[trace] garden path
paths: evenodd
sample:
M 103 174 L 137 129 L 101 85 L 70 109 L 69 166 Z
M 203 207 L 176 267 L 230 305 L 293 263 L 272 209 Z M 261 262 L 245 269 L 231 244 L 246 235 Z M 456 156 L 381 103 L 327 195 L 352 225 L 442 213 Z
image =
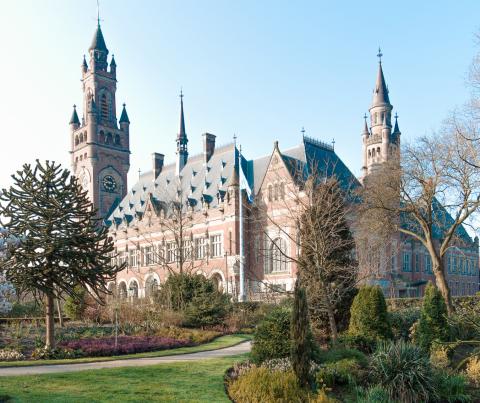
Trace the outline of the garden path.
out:
M 138 358 L 110 361 L 73 364 L 43 365 L 27 367 L 12 367 L 0 368 L 0 376 L 32 375 L 37 374 L 43 374 L 67 372 L 74 372 L 93 369 L 146 366 L 167 363 L 201 360 L 211 358 L 218 358 L 246 353 L 250 351 L 251 347 L 251 341 L 246 341 L 234 346 L 213 350 L 179 355 L 158 357 Z

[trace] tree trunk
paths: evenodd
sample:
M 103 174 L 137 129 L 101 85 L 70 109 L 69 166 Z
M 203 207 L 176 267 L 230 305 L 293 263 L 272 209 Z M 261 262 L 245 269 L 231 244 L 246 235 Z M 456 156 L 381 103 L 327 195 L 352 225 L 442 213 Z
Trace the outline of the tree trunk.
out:
M 46 323 L 45 321 L 46 328 L 46 332 L 45 349 L 52 349 L 55 347 L 54 330 L 54 296 L 51 294 L 46 294 Z
M 58 315 L 59 323 L 60 328 L 63 328 L 64 325 L 62 313 L 60 302 L 60 299 L 58 298 L 56 299 L 57 311 Z
M 440 291 L 444 299 L 446 304 L 447 310 L 449 316 L 454 313 L 454 308 L 449 287 L 445 277 L 443 263 L 440 259 L 436 258 L 434 262 L 434 267 L 433 269 L 436 281 L 436 285 Z
M 329 325 L 331 333 L 332 342 L 335 344 L 337 342 L 338 338 L 338 332 L 336 323 L 333 310 L 329 301 L 328 301 L 326 305 L 327 305 L 327 312 L 329 321 Z

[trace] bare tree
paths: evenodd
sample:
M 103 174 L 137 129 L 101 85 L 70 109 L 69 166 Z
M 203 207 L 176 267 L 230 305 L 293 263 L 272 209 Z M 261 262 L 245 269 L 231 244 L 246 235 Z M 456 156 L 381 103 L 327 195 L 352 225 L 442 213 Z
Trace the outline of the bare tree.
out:
M 359 213 L 371 223 L 370 229 L 374 233 L 382 228 L 391 231 L 398 231 L 420 242 L 430 255 L 437 286 L 440 290 L 446 302 L 449 314 L 454 311 L 444 265 L 444 258 L 450 246 L 462 243 L 467 235 L 462 225 L 473 225 L 472 216 L 480 207 L 480 172 L 467 161 L 478 161 L 478 150 L 477 146 L 447 127 L 442 133 L 418 139 L 415 143 L 404 145 L 399 158 L 383 163 L 380 169 L 372 173 L 366 178 L 361 194 L 363 201 Z
M 359 280 L 356 261 L 353 259 L 354 241 L 349 229 L 352 210 L 346 200 L 346 192 L 342 190 L 336 178 L 325 174 L 331 170 L 320 172 L 310 167 L 309 173 L 305 176 L 305 166 L 290 167 L 294 172 L 287 181 L 282 167 L 272 174 L 280 179 L 285 189 L 275 189 L 271 204 L 262 197 L 258 197 L 251 215 L 255 222 L 251 225 L 254 233 L 263 231 L 264 245 L 254 248 L 254 253 L 259 254 L 266 260 L 265 265 L 280 266 L 287 263 L 293 263 L 297 268 L 298 273 L 306 289 L 312 321 L 318 328 L 322 319 L 327 318 L 332 339 L 336 341 L 338 334 L 336 312 L 344 298 L 352 292 Z M 292 247 L 286 247 L 283 240 L 287 240 Z

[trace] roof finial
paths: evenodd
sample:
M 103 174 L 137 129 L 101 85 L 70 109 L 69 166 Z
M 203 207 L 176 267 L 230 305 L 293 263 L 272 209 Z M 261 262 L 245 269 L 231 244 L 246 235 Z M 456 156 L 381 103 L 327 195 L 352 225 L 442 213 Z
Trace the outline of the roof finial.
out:
M 181 87 L 180 95 L 179 96 L 181 99 L 182 101 L 184 96 L 183 93 L 183 87 Z
M 395 113 L 394 119 L 395 118 L 397 121 L 398 117 L 398 113 Z
M 334 151 L 335 144 L 335 140 L 333 137 L 332 142 L 332 148 Z
M 99 28 L 100 26 L 100 11 L 99 0 L 97 0 L 97 24 Z
M 378 52 L 377 57 L 379 58 L 379 62 L 381 65 L 381 59 L 383 55 L 381 51 L 381 50 L 380 46 L 378 49 Z
M 302 125 L 301 134 L 302 132 L 302 138 L 306 137 L 305 136 L 305 129 Z
M 234 145 L 236 146 L 237 136 L 235 132 L 233 136 Z

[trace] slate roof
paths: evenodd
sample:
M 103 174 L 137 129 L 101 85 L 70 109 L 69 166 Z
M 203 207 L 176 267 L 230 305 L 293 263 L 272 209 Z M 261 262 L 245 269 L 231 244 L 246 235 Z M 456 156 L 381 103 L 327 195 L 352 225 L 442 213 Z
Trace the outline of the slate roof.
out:
M 103 35 L 100 25 L 101 24 L 98 24 L 90 47 L 89 50 L 99 50 L 108 53 L 108 51 Z

